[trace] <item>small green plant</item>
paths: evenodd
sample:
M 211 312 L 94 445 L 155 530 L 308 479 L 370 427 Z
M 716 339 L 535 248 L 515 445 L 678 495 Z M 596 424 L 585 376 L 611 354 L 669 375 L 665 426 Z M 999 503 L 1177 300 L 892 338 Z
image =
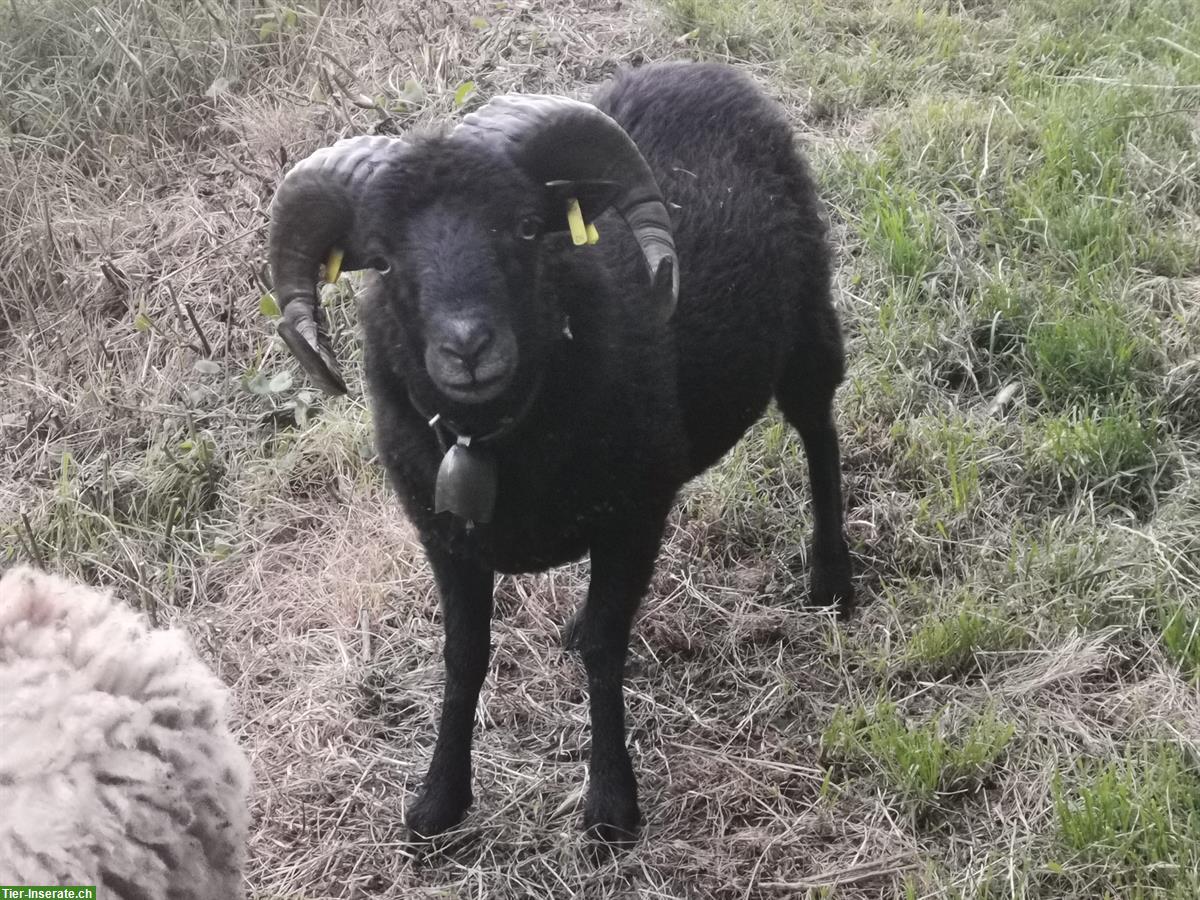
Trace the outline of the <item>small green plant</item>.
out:
M 1013 736 L 1015 726 L 998 720 L 991 711 L 980 716 L 962 732 L 953 734 L 941 716 L 921 725 L 908 725 L 893 702 L 884 701 L 871 708 L 861 705 L 852 710 L 837 708 L 821 739 L 822 757 L 830 771 L 859 771 L 876 777 L 889 790 L 921 809 L 935 804 L 939 797 L 977 790 L 995 768 Z
M 476 93 L 476 86 L 474 81 L 467 81 L 458 86 L 454 94 L 454 103 L 455 107 L 461 107 Z
M 310 11 L 301 6 L 293 7 L 280 4 L 268 4 L 268 11 L 257 14 L 253 18 L 259 23 L 258 36 L 260 40 L 265 41 L 275 35 L 283 35 L 290 34 L 299 30 L 302 17 L 313 15 Z
M 1068 315 L 1034 329 L 1030 335 L 1028 354 L 1033 376 L 1044 398 L 1055 403 L 1120 397 L 1144 380 L 1154 367 L 1152 355 L 1144 341 L 1124 320 L 1126 314 L 1111 305 L 1082 314 Z
M 1159 437 L 1155 423 L 1143 420 L 1132 406 L 1125 406 L 1107 414 L 1095 413 L 1088 415 L 1073 413 L 1047 419 L 1044 424 L 1041 441 L 1031 450 L 1035 467 L 1058 484 L 1087 489 L 1107 483 L 1111 493 L 1129 493 L 1153 474 Z
M 169 531 L 178 525 L 189 524 L 213 508 L 219 498 L 218 489 L 225 470 L 224 461 L 213 438 L 206 433 L 197 433 L 176 441 L 164 441 L 147 453 L 140 471 L 131 474 L 129 498 L 122 519 L 132 525 L 162 527 Z
M 1019 648 L 1024 644 L 1026 635 L 1018 627 L 1004 619 L 998 610 L 987 612 L 970 605 L 965 605 L 956 611 L 933 616 L 922 624 L 910 637 L 902 655 L 902 664 L 907 668 L 935 678 L 962 674 L 978 669 L 981 665 L 979 653 Z
M 1200 769 L 1184 750 L 1172 745 L 1160 745 L 1127 755 L 1123 760 L 1085 768 L 1072 780 L 1056 777 L 1053 784 L 1054 809 L 1062 848 L 1080 864 L 1080 873 L 1093 883 L 1099 874 L 1111 885 L 1109 896 L 1191 898 L 1200 895 Z M 1055 868 L 1067 874 L 1074 870 L 1066 861 Z
M 80 466 L 68 451 L 60 460 L 54 493 L 46 509 L 43 520 L 32 525 L 31 541 L 43 549 L 35 550 L 35 555 L 70 565 L 75 558 L 102 559 L 113 540 L 114 499 L 116 479 L 106 461 L 96 483 L 88 484 L 81 474 Z
M 884 262 L 894 275 L 905 278 L 920 278 L 936 267 L 940 253 L 937 244 L 937 232 L 932 205 L 920 198 L 915 191 L 896 186 L 880 175 L 867 196 L 867 204 L 863 214 L 863 236 L 867 243 Z
M 265 373 L 256 369 L 249 369 L 243 375 L 241 381 L 243 388 L 249 393 L 260 396 L 283 392 L 291 388 L 293 381 L 293 377 L 290 371 L 284 370 L 269 376 Z
M 960 418 L 941 416 L 896 423 L 892 429 L 892 436 L 903 450 L 904 472 L 911 473 L 916 482 L 914 488 L 935 498 L 939 507 L 958 515 L 967 513 L 979 502 L 981 475 L 980 459 L 989 447 L 977 424 Z
M 1200 684 L 1200 616 L 1195 609 L 1181 603 L 1169 611 L 1162 626 L 1161 637 L 1163 649 L 1174 664 L 1178 666 L 1182 674 L 1194 683 Z

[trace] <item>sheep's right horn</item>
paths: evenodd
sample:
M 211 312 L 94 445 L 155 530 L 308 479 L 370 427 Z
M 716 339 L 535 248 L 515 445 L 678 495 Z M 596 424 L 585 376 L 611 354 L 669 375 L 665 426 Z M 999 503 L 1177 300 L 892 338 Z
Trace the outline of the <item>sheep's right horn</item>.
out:
M 269 255 L 276 297 L 283 316 L 277 331 L 316 384 L 329 394 L 344 394 L 347 389 L 324 330 L 317 292 L 318 268 L 335 248 L 344 251 L 343 269 L 363 268 L 370 264 L 358 215 L 366 189 L 377 172 L 399 161 L 407 147 L 400 139 L 382 136 L 362 136 L 339 141 L 310 155 L 289 172 L 275 194 L 271 207 Z

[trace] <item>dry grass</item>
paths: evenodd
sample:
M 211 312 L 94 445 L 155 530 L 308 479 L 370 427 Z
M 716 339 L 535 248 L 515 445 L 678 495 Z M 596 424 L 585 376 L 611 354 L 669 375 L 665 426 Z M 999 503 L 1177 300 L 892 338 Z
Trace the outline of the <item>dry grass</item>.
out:
M 651 9 L 621 2 L 267 2 L 0 0 L 0 466 L 0 566 L 28 559 L 112 585 L 159 620 L 184 624 L 234 691 L 257 777 L 248 889 L 259 897 L 1007 897 L 1184 896 L 1200 873 L 1200 836 L 1187 817 L 1200 737 L 1200 561 L 1199 266 L 1172 237 L 1195 225 L 1198 20 L 1153 0 L 1153 15 L 1126 25 L 1080 2 L 945 11 L 907 0 L 806 5 L 689 0 Z M 825 185 L 844 258 L 841 298 L 855 366 L 841 400 L 851 530 L 866 606 L 849 626 L 803 608 L 808 495 L 798 442 L 777 420 L 765 423 L 684 498 L 634 635 L 627 689 L 631 740 L 646 819 L 643 841 L 620 859 L 594 861 L 577 834 L 588 749 L 583 672 L 559 647 L 559 629 L 585 590 L 586 565 L 502 581 L 477 735 L 475 806 L 457 837 L 431 850 L 406 844 L 402 815 L 431 751 L 440 691 L 440 624 L 430 576 L 373 460 L 368 412 L 361 400 L 324 401 L 305 388 L 260 311 L 267 202 L 287 163 L 342 134 L 398 131 L 446 120 L 505 89 L 581 94 L 620 63 L 701 53 L 750 68 L 790 109 Z M 357 388 L 354 308 L 344 279 L 334 303 L 336 338 Z M 1044 87 L 1091 78 L 1179 85 L 1167 91 Z M 1138 816 L 1166 825 L 1172 858 L 1157 858 Z M 1092 126 L 1134 116 L 1120 136 Z M 1074 815 L 1095 799 L 1108 819 Z M 1120 865 L 1080 848 L 1091 838 Z

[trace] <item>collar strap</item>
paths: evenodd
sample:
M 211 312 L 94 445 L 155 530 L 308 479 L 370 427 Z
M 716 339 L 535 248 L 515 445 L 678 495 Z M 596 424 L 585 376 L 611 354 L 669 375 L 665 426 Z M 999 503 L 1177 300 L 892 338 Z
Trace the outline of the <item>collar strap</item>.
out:
M 431 414 L 420 406 L 410 388 L 408 392 L 410 402 L 415 410 L 425 419 L 436 435 L 444 452 L 453 444 L 458 443 L 467 445 L 489 443 L 493 442 L 511 432 L 528 414 L 539 394 L 543 379 L 541 372 L 516 413 L 503 419 L 498 427 L 482 435 L 466 434 L 453 423 L 439 412 Z

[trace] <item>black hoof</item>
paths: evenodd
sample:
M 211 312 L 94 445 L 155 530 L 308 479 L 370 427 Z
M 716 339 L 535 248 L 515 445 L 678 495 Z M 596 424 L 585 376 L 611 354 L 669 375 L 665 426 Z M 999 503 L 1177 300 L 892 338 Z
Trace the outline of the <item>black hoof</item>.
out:
M 469 790 L 465 797 L 455 795 L 450 792 L 426 789 L 420 795 L 407 809 L 406 824 L 413 839 L 418 841 L 430 839 L 453 828 L 462 821 L 472 801 Z
M 810 578 L 810 595 L 809 604 L 815 607 L 836 609 L 839 619 L 845 620 L 851 617 L 855 608 L 855 597 L 848 557 L 831 564 L 824 563 L 818 558 L 814 563 Z
M 635 794 L 612 792 L 599 792 L 589 791 L 584 814 L 583 827 L 588 836 L 602 846 L 619 850 L 628 849 L 636 842 L 640 816 Z

